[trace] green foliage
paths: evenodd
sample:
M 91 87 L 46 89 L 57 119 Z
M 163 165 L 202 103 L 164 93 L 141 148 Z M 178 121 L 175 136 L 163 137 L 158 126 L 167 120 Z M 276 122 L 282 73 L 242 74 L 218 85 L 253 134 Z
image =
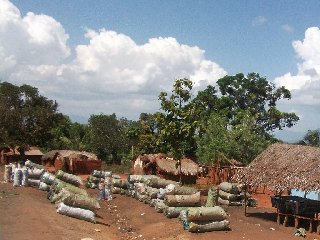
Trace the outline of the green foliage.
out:
M 272 83 L 267 81 L 265 78 L 261 77 L 256 73 L 249 73 L 246 77 L 241 73 L 231 76 L 226 76 L 218 80 L 219 88 L 223 96 L 221 99 L 222 103 L 225 109 L 228 109 L 229 118 L 232 119 L 238 110 L 248 110 L 255 118 L 257 126 L 268 132 L 278 129 L 282 129 L 285 127 L 291 127 L 300 119 L 293 113 L 287 113 L 279 111 L 276 107 L 277 101 L 281 99 L 290 99 L 291 97 L 290 91 L 283 87 L 277 88 Z
M 299 142 L 299 144 L 312 146 L 319 147 L 320 147 L 320 130 L 318 129 L 316 130 L 308 130 L 308 131 L 305 135 L 303 139 Z
M 235 159 L 245 164 L 249 163 L 271 143 L 271 139 L 267 139 L 267 136 L 260 132 L 256 132 L 256 127 L 255 118 L 247 111 L 239 111 L 235 117 L 236 125 L 230 125 L 227 116 L 223 115 L 223 113 L 213 113 L 208 120 L 206 130 L 197 140 L 197 155 L 201 163 L 206 164 L 214 164 L 220 161 L 223 161 L 224 156 L 229 159 Z
M 231 155 L 233 142 L 231 142 L 231 137 L 227 128 L 228 118 L 220 113 L 212 113 L 208 119 L 206 123 L 206 127 L 203 134 L 197 138 L 197 155 L 199 162 L 200 162 L 206 165 L 209 165 L 217 163 L 222 153 L 230 157 Z
M 68 116 L 64 116 L 61 119 L 58 123 L 57 127 L 56 127 L 50 131 L 53 137 L 53 140 L 49 143 L 48 148 L 51 149 L 69 149 L 83 151 L 87 149 L 87 147 L 85 141 L 88 129 L 87 125 L 78 123 L 72 123 Z
M 231 155 L 229 156 L 245 164 L 249 164 L 252 160 L 272 143 L 276 140 L 270 138 L 270 136 L 261 131 L 258 131 L 256 124 L 255 118 L 251 114 L 249 111 L 239 111 L 236 116 L 236 120 L 237 124 L 231 127 L 230 132 L 230 137 L 233 144 Z
M 121 159 L 119 154 L 124 151 L 128 151 L 127 139 L 125 129 L 127 123 L 125 119 L 119 120 L 117 119 L 115 114 L 109 115 L 105 115 L 102 114 L 98 115 L 91 115 L 89 119 L 88 132 L 86 140 L 89 149 L 97 154 L 99 158 L 109 161 L 116 164 L 121 164 Z
M 63 115 L 57 112 L 58 105 L 55 101 L 47 99 L 46 97 L 40 95 L 37 88 L 32 87 L 28 85 L 16 86 L 7 82 L 0 82 L 0 141 L 1 145 L 11 146 L 15 146 L 19 145 L 21 148 L 21 153 L 24 154 L 24 148 L 28 145 L 47 146 L 53 137 L 51 133 L 52 129 L 56 127 L 58 121 L 59 122 Z
M 142 113 L 140 115 L 139 121 L 137 122 L 136 129 L 136 139 L 137 139 L 134 151 L 135 155 L 144 154 L 156 153 L 158 152 L 157 139 L 156 128 L 157 130 L 156 118 L 156 114 L 152 114 Z
M 158 140 L 158 144 L 161 150 L 172 155 L 176 158 L 179 158 L 183 155 L 194 155 L 196 145 L 194 137 L 197 124 L 194 106 L 191 102 L 191 95 L 190 91 L 192 88 L 192 82 L 188 79 L 184 78 L 182 79 L 178 79 L 174 82 L 172 93 L 169 97 L 166 92 L 160 92 L 159 98 L 161 105 L 161 110 L 164 112 L 157 113 L 156 117 Z

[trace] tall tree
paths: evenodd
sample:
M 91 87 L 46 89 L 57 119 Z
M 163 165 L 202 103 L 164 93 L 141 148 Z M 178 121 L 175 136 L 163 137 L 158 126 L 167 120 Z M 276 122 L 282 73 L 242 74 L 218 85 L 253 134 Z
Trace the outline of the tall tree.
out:
M 194 155 L 196 145 L 194 137 L 196 129 L 196 124 L 197 124 L 194 106 L 191 102 L 191 95 L 190 91 L 192 88 L 192 82 L 188 79 L 184 78 L 182 79 L 178 79 L 174 82 L 172 93 L 169 97 L 166 92 L 160 92 L 159 98 L 161 105 L 161 110 L 164 112 L 157 113 L 157 125 L 159 144 L 164 152 L 167 152 L 173 155 L 174 157 L 179 158 L 183 155 Z
M 200 162 L 207 165 L 214 164 L 218 162 L 222 154 L 225 156 L 230 158 L 232 156 L 231 151 L 232 153 L 233 144 L 228 128 L 228 118 L 222 113 L 216 113 L 211 114 L 206 121 L 206 125 L 203 133 L 197 137 L 197 149 L 196 154 Z
M 132 124 L 128 130 L 129 138 L 133 140 L 134 144 L 131 145 L 135 147 L 134 151 L 135 155 L 140 154 L 147 154 L 154 153 L 158 152 L 157 139 L 157 135 L 156 133 L 157 129 L 156 118 L 156 114 L 153 114 L 141 113 L 138 121 L 133 124 Z
M 1 145 L 20 146 L 20 152 L 23 159 L 25 148 L 30 145 L 46 146 L 52 139 L 51 131 L 61 119 L 63 115 L 57 112 L 58 105 L 55 101 L 47 99 L 46 97 L 40 95 L 37 88 L 27 85 L 17 86 L 7 82 L 0 82 L 0 135 L 3 136 L 1 139 Z
M 200 162 L 207 164 L 214 164 L 220 161 L 223 161 L 225 157 L 229 159 L 235 159 L 245 164 L 249 163 L 272 142 L 262 133 L 256 131 L 256 125 L 255 120 L 251 115 L 249 111 L 238 111 L 235 116 L 236 124 L 230 125 L 228 118 L 223 112 L 213 113 L 207 121 L 207 126 L 204 133 L 197 138 L 197 155 Z
M 105 115 L 102 114 L 98 115 L 91 115 L 89 119 L 87 140 L 87 144 L 91 151 L 95 152 L 102 159 L 109 160 L 109 156 L 111 155 L 111 162 L 117 164 L 121 164 L 121 159 L 119 155 L 124 149 L 126 147 L 126 140 L 125 129 L 123 126 L 122 122 L 117 119 L 115 114 L 109 115 Z
M 231 120 L 238 110 L 248 110 L 256 120 L 256 124 L 261 127 L 264 132 L 271 132 L 276 129 L 282 129 L 285 127 L 291 127 L 299 120 L 298 116 L 294 113 L 281 112 L 276 106 L 278 100 L 283 99 L 291 99 L 291 92 L 284 87 L 276 88 L 275 85 L 266 80 L 266 78 L 261 77 L 256 73 L 250 73 L 246 76 L 241 73 L 231 76 L 226 76 L 218 80 L 219 88 L 222 94 L 221 100 L 224 104 L 225 109 L 228 109 Z

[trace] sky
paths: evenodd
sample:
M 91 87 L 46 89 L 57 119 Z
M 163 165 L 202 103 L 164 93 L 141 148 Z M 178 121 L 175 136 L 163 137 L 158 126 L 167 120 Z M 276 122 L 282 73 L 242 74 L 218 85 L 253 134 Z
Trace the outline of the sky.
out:
M 293 142 L 303 138 L 307 131 L 320 128 L 320 18 L 320 1 L 316 0 L 303 1 L 249 0 L 230 1 L 192 0 L 92 0 L 0 0 L 0 80 L 10 82 L 17 85 L 27 84 L 38 88 L 41 95 L 57 101 L 59 105 L 59 111 L 67 115 L 74 121 L 86 123 L 91 114 L 114 114 L 136 121 L 142 112 L 153 113 L 160 110 L 158 96 L 161 91 L 170 92 L 175 79 L 183 77 L 191 78 L 195 91 L 205 89 L 208 84 L 215 85 L 217 80 L 226 75 L 255 72 L 266 78 L 278 87 L 284 86 L 291 91 L 292 99 L 280 101 L 277 106 L 283 111 L 294 112 L 300 117 L 300 121 L 294 127 L 275 132 L 275 136 L 287 142 Z

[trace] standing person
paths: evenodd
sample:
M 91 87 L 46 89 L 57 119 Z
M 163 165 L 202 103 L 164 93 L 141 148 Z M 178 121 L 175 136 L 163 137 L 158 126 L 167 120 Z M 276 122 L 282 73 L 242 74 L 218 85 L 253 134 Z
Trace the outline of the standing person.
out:
M 106 199 L 105 198 L 105 183 L 103 177 L 100 181 L 98 186 L 99 192 L 98 200 Z
M 105 177 L 105 198 L 106 200 L 111 201 L 113 199 L 112 194 L 112 189 L 111 191 L 112 183 L 112 174 L 110 171 L 110 174 L 106 174 Z

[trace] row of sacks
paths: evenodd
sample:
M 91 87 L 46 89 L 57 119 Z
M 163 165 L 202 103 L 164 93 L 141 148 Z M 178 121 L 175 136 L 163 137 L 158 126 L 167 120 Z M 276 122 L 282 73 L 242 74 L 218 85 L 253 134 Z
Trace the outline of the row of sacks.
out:
M 98 188 L 99 183 L 100 181 L 105 179 L 105 177 L 110 177 L 113 179 L 120 179 L 120 176 L 118 175 L 113 174 L 111 171 L 104 171 L 94 170 L 87 178 L 85 184 L 86 187 L 89 188 L 93 189 Z
M 88 221 L 93 223 L 97 223 L 95 217 L 96 215 L 95 211 L 100 208 L 98 200 L 90 197 L 85 189 L 81 188 L 83 184 L 82 179 L 78 176 L 60 171 L 62 170 L 57 171 L 55 175 L 46 171 L 42 165 L 35 164 L 30 161 L 26 161 L 25 165 L 23 166 L 19 164 L 16 165 L 12 164 L 5 166 L 4 181 L 8 183 L 12 181 L 14 186 L 31 186 L 39 188 L 41 190 L 48 191 L 47 198 L 56 205 L 56 211 L 61 214 L 71 217 Z
M 153 175 L 129 175 L 128 179 L 113 180 L 113 193 L 125 194 L 125 195 L 130 196 L 155 208 L 156 212 L 162 213 L 169 218 L 176 218 L 180 217 L 183 227 L 191 232 L 200 232 L 220 230 L 229 230 L 229 223 L 226 219 L 226 212 L 220 207 L 201 207 L 200 193 L 197 189 L 192 187 L 180 186 L 178 182 L 162 179 Z M 198 214 L 198 219 L 191 216 Z M 196 214 L 192 212 L 196 210 Z M 186 218 L 182 216 L 190 216 Z
M 242 185 L 226 182 L 222 182 L 216 187 L 218 188 L 213 188 L 209 189 L 208 194 L 208 198 L 212 201 L 214 200 L 213 199 L 217 198 L 217 202 L 219 205 L 236 206 L 240 206 L 244 205 L 245 199 L 246 198 L 248 207 L 249 206 L 253 206 L 252 207 L 256 206 L 256 200 L 252 198 L 250 194 L 245 192 Z
M 14 187 L 21 186 L 31 186 L 39 188 L 39 189 L 44 191 L 48 191 L 49 187 L 48 181 L 52 181 L 52 174 L 48 173 L 44 168 L 42 165 L 36 164 L 28 160 L 29 161 L 26 161 L 24 165 L 20 164 L 13 164 L 5 165 L 4 178 L 4 182 L 12 182 Z

